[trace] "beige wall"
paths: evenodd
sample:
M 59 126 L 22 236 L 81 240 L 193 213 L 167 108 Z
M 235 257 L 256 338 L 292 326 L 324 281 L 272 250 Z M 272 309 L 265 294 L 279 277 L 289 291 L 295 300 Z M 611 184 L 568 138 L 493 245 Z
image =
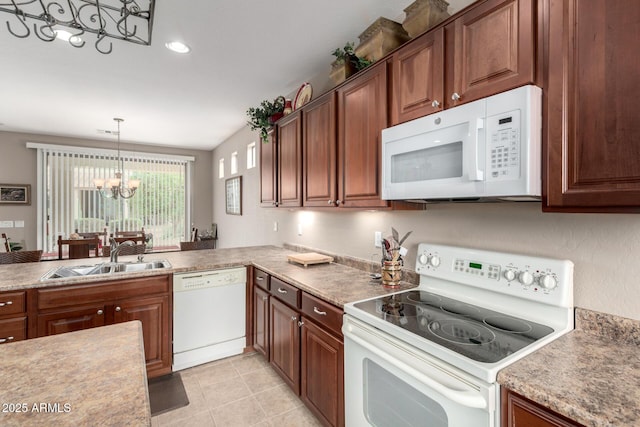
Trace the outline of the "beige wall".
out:
M 19 184 L 32 184 L 32 202 L 30 206 L 12 206 L 0 205 L 0 221 L 8 221 L 25 220 L 25 228 L 0 228 L 0 232 L 6 233 L 15 241 L 21 241 L 26 244 L 26 249 L 36 249 L 36 204 L 35 200 L 37 175 L 36 166 L 36 149 L 26 149 L 26 142 L 32 142 L 114 149 L 114 143 L 109 141 L 90 140 L 31 134 L 7 132 L 0 132 L 0 183 Z M 191 150 L 136 144 L 121 143 L 121 149 L 126 150 L 192 156 L 196 159 L 193 165 L 193 177 L 194 181 L 192 199 L 193 223 L 200 229 L 209 229 L 211 222 L 211 205 L 212 201 L 211 182 L 212 173 L 211 168 L 212 151 Z
M 247 129 L 239 132 L 214 151 L 214 172 L 217 177 L 217 160 L 223 155 L 227 160 L 234 149 L 239 151 L 244 190 L 244 212 L 242 217 L 233 217 L 224 213 L 223 180 L 214 179 L 214 221 L 218 223 L 221 247 L 268 244 L 296 243 L 337 253 L 350 255 L 366 259 L 378 259 L 380 250 L 374 247 L 374 231 L 382 231 L 386 237 L 393 225 L 401 234 L 413 230 L 406 243 L 410 251 L 407 260 L 408 265 L 414 265 L 417 244 L 424 241 L 568 259 L 575 263 L 574 301 L 577 306 L 640 320 L 640 281 L 637 276 L 640 253 L 640 216 L 631 214 L 558 214 L 542 213 L 540 203 L 458 204 L 431 205 L 423 212 L 322 211 L 258 208 L 259 173 L 257 169 L 246 171 L 245 149 L 247 143 L 258 138 Z M 302 236 L 297 236 L 298 224 L 302 224 Z M 278 221 L 278 232 L 273 231 L 273 224 Z

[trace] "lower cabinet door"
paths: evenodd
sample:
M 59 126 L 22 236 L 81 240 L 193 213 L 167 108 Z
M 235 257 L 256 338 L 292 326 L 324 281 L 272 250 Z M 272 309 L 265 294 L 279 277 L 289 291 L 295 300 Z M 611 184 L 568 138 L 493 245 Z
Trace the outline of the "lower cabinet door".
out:
M 312 322 L 304 316 L 302 323 L 301 332 L 301 398 L 306 405 L 325 425 L 334 426 L 344 426 L 344 346 L 343 342 Z
M 501 392 L 502 418 L 501 427 L 584 427 L 583 425 L 568 419 L 528 399 L 505 388 L 501 388 Z
M 114 322 L 118 323 L 136 320 L 141 321 L 142 325 L 145 355 L 148 377 L 154 377 L 171 373 L 171 352 L 169 344 L 171 340 L 169 328 L 169 296 L 157 296 L 156 297 L 136 298 L 122 301 L 114 305 Z
M 269 357 L 269 293 L 266 291 L 256 286 L 254 289 L 254 297 L 253 308 L 254 312 L 253 345 L 255 350 L 263 355 L 268 361 Z
M 0 344 L 10 343 L 13 342 L 23 340 L 27 338 L 27 317 L 15 317 L 17 318 L 12 318 L 0 320 Z
M 298 396 L 300 392 L 300 327 L 298 326 L 299 316 L 297 312 L 275 298 L 273 296 L 270 300 L 270 326 L 271 330 L 270 339 L 270 362 L 274 369 L 285 381 Z
M 62 310 L 38 315 L 38 324 L 37 333 L 38 337 L 46 336 L 82 330 L 105 325 L 105 309 L 104 305 L 90 305 L 86 306 L 77 306 Z

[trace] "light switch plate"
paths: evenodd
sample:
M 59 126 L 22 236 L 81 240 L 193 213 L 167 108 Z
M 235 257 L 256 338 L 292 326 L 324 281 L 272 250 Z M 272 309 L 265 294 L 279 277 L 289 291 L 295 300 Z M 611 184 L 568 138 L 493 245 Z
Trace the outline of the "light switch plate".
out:
M 382 247 L 382 232 L 378 231 L 375 231 L 374 234 L 374 243 L 375 247 L 380 248 Z
M 0 221 L 0 228 L 13 228 L 14 226 L 14 222 L 12 221 Z

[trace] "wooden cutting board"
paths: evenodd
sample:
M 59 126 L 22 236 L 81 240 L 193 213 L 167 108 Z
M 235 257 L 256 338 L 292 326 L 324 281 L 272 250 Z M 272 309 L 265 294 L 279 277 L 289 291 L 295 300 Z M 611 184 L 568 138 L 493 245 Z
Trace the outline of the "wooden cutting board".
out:
M 306 266 L 314 264 L 329 263 L 333 262 L 333 258 L 329 256 L 313 252 L 308 253 L 300 253 L 287 256 L 289 261 L 304 265 L 306 268 Z

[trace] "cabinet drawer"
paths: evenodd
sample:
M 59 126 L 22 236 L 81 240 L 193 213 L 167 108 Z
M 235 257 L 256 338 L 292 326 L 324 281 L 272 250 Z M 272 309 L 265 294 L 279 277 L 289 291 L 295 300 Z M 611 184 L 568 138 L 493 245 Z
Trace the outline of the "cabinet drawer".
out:
M 27 310 L 25 305 L 26 301 L 25 292 L 23 291 L 21 292 L 9 292 L 0 294 L 0 316 L 23 313 Z
M 342 324 L 343 310 L 331 304 L 309 294 L 303 292 L 301 297 L 302 301 L 302 314 L 314 320 L 321 325 L 329 329 L 339 335 L 341 335 L 341 328 Z
M 0 320 L 0 344 L 23 340 L 27 337 L 26 331 L 27 331 L 27 317 L 18 317 L 20 318 L 15 318 L 3 320 Z
M 277 298 L 295 308 L 300 308 L 300 297 L 301 291 L 297 288 L 274 277 L 270 277 L 270 293 Z
M 74 285 L 52 288 L 38 289 L 37 293 L 39 310 L 69 306 L 73 306 L 85 304 L 101 303 L 140 296 L 146 296 L 161 293 L 170 293 L 172 288 L 172 276 L 164 275 L 129 279 L 125 279 L 78 285 Z
M 258 286 L 265 290 L 269 291 L 269 281 L 270 277 L 269 274 L 268 274 L 263 271 L 256 268 L 254 268 L 254 275 L 253 282 L 254 280 L 254 285 Z

